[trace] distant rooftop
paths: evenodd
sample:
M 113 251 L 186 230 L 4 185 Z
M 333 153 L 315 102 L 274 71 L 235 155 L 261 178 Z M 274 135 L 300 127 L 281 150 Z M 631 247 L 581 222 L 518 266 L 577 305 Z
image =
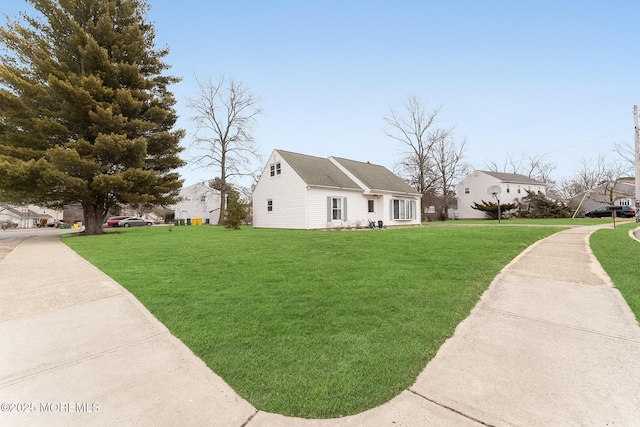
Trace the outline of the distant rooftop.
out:
M 546 185 L 545 183 L 521 174 L 506 173 L 487 171 L 478 171 L 486 174 L 498 179 L 502 182 L 515 183 L 521 184 L 540 185 Z

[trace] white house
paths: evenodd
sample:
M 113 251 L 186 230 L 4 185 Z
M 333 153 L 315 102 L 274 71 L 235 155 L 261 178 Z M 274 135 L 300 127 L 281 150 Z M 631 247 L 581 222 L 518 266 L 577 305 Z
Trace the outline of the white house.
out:
M 384 225 L 420 225 L 421 195 L 400 178 L 382 166 L 334 157 L 322 158 L 274 149 L 253 192 L 253 226 L 259 228 L 321 229 L 328 228 L 366 226 L 371 222 L 382 221 Z
M 38 227 L 44 224 L 50 223 L 54 223 L 62 219 L 62 212 L 47 208 L 35 205 L 0 205 L 0 224 L 6 224 L 7 227 L 12 228 L 18 227 L 21 228 L 31 228 Z
M 526 176 L 518 174 L 504 173 L 485 171 L 475 171 L 458 185 L 458 218 L 463 219 L 479 219 L 486 218 L 485 213 L 472 208 L 474 202 L 481 204 L 482 201 L 497 203 L 495 197 L 487 192 L 491 186 L 497 186 L 501 189 L 498 197 L 501 203 L 512 203 L 517 202 L 527 195 L 527 190 L 539 193 L 546 194 L 546 184 Z
M 174 211 L 174 215 L 175 219 L 185 219 L 202 218 L 204 223 L 217 224 L 220 214 L 220 195 L 219 191 L 213 189 L 205 183 L 198 183 L 189 186 L 183 187 L 180 193 L 180 202 L 171 207 Z

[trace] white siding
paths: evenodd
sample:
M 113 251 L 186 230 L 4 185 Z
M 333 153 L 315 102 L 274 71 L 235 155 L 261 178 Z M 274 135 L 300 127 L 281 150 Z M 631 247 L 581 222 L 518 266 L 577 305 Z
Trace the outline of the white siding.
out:
M 308 223 L 308 229 L 340 228 L 347 227 L 366 226 L 366 215 L 367 209 L 366 200 L 359 191 L 347 191 L 335 189 L 316 189 L 312 188 L 308 190 L 307 201 Z M 342 207 L 342 219 L 327 221 L 328 217 L 327 212 L 327 197 L 346 199 L 346 218 L 345 220 L 344 204 Z
M 492 196 L 487 194 L 487 189 L 493 185 L 500 185 L 500 181 L 497 179 L 481 172 L 476 171 L 462 181 L 458 187 L 458 219 L 482 219 L 486 218 L 485 213 L 481 211 L 472 208 L 473 202 L 481 203 L 482 200 L 489 202 L 497 202 Z M 465 193 L 466 188 L 469 192 Z M 501 191 L 504 193 L 504 189 Z
M 501 188 L 501 194 L 499 195 L 500 203 L 513 203 L 519 201 L 528 194 L 525 190 L 537 192 L 539 191 L 546 195 L 546 186 L 543 184 L 524 184 L 509 182 L 502 182 L 498 179 L 480 171 L 475 171 L 461 182 L 458 187 L 458 219 L 486 219 L 485 213 L 481 211 L 471 208 L 474 202 L 481 204 L 482 201 L 496 203 L 497 201 L 493 196 L 486 193 L 489 187 L 496 185 Z M 464 192 L 468 188 L 468 193 Z
M 207 218 L 212 224 L 217 224 L 220 212 L 220 196 L 218 192 L 201 183 L 184 187 L 180 193 L 181 201 L 172 207 L 174 211 L 175 219 L 202 218 L 204 223 Z M 205 200 L 202 200 L 203 196 Z
M 257 228 L 286 228 L 305 229 L 307 222 L 305 205 L 306 201 L 306 184 L 284 160 L 274 151 L 270 157 L 253 192 L 253 226 Z M 270 177 L 270 165 L 280 162 L 282 174 Z M 273 211 L 267 212 L 267 206 L 268 199 L 272 201 Z

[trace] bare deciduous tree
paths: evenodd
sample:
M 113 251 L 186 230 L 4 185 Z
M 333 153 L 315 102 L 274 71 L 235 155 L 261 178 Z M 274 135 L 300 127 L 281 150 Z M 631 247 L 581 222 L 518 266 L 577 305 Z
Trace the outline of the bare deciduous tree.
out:
M 437 177 L 437 186 L 442 198 L 442 215 L 446 215 L 450 206 L 456 195 L 455 187 L 470 171 L 470 165 L 464 159 L 466 140 L 464 139 L 458 144 L 456 140 L 447 134 L 447 137 L 439 138 L 433 147 L 435 172 Z
M 615 187 L 620 178 L 624 175 L 624 168 L 620 166 L 619 162 L 612 162 L 607 160 L 605 156 L 599 155 L 595 162 L 584 159 L 580 160 L 580 168 L 572 177 L 562 180 L 558 188 L 558 190 L 563 197 L 568 199 L 585 192 L 597 189 L 592 195 L 600 199 L 597 195 L 604 195 L 607 197 L 609 204 L 613 204 L 616 198 Z
M 550 182 L 552 172 L 556 169 L 554 164 L 545 162 L 542 155 L 538 156 L 534 156 L 524 153 L 517 157 L 512 154 L 508 153 L 503 161 L 502 165 L 499 165 L 497 161 L 490 161 L 484 165 L 489 171 L 524 175 L 542 182 Z
M 196 153 L 191 160 L 197 167 L 216 168 L 218 175 L 215 180 L 215 188 L 220 191 L 220 215 L 219 224 L 223 224 L 225 219 L 225 206 L 229 183 L 235 178 L 249 176 L 256 172 L 252 169 L 253 162 L 261 159 L 252 134 L 257 118 L 262 112 L 258 99 L 243 83 L 223 76 L 214 81 L 210 80 L 203 82 L 197 80 L 199 93 L 196 98 L 189 99 L 188 106 L 197 113 L 192 119 L 196 124 L 198 130 L 191 147 Z
M 627 142 L 614 142 L 614 149 L 619 156 L 623 159 L 623 164 L 621 165 L 626 173 L 632 173 L 635 168 L 635 149 L 631 143 Z
M 432 150 L 435 141 L 433 128 L 436 122 L 441 106 L 428 113 L 418 99 L 414 96 L 410 96 L 403 104 L 404 109 L 401 114 L 391 108 L 388 116 L 383 117 L 389 128 L 384 133 L 402 145 L 401 159 L 396 166 L 396 170 L 409 181 L 412 186 L 423 195 L 434 186 L 434 177 L 431 172 L 433 168 Z
M 428 112 L 415 96 L 410 96 L 403 104 L 404 110 L 400 113 L 391 108 L 389 114 L 384 119 L 388 126 L 385 134 L 397 141 L 402 145 L 401 158 L 395 165 L 396 172 L 407 180 L 424 198 L 431 193 L 439 198 L 442 210 L 445 217 L 451 201 L 455 196 L 455 186 L 462 175 L 468 171 L 469 167 L 463 160 L 466 142 L 458 143 L 453 136 L 454 127 L 446 128 L 436 127 L 437 118 L 442 106 Z M 423 203 L 422 220 L 425 220 L 427 206 Z

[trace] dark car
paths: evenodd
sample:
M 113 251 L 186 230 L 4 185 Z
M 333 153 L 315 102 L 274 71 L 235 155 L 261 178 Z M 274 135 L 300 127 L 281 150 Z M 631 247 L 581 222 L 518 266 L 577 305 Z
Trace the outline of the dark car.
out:
M 634 207 L 626 206 L 605 206 L 585 213 L 585 217 L 598 218 L 607 217 L 611 217 L 613 212 L 615 211 L 616 217 L 633 218 L 636 214 L 636 210 Z
M 119 221 L 118 224 L 119 227 L 144 226 L 150 226 L 154 225 L 154 221 L 151 220 L 138 217 L 129 217 Z
M 110 217 L 104 225 L 103 223 L 103 227 L 118 227 L 118 225 L 119 221 L 125 219 L 129 217 L 127 216 L 113 216 L 115 217 Z

